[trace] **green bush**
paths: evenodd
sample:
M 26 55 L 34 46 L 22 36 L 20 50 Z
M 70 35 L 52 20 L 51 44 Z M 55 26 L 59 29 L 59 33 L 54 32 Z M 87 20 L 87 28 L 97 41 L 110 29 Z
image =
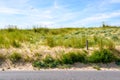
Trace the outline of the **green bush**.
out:
M 49 29 L 47 28 L 41 27 L 37 27 L 39 28 L 34 27 L 33 30 L 34 32 L 39 33 L 48 33 L 49 31 Z
M 46 63 L 50 63 L 54 62 L 54 60 L 52 56 L 50 55 L 46 55 L 44 59 L 42 60 Z
M 115 60 L 115 57 L 110 50 L 106 49 L 101 49 L 103 50 L 97 50 L 92 53 L 88 58 L 88 62 L 97 63 L 107 63 L 111 62 Z
M 35 67 L 42 68 L 46 68 L 47 67 L 45 63 L 41 61 L 35 61 L 31 64 Z
M 14 54 L 13 52 L 10 56 L 9 54 L 9 58 L 14 64 L 14 62 L 18 62 L 22 60 L 22 55 L 19 53 L 14 52 Z
M 53 68 L 58 66 L 59 64 L 59 62 L 52 57 L 53 56 L 47 55 L 43 60 L 39 61 L 38 60 L 33 62 L 33 66 L 35 67 L 42 68 Z
M 115 63 L 115 64 L 120 66 L 120 57 L 117 57 Z
M 72 64 L 76 62 L 85 62 L 86 53 L 85 55 L 85 53 L 75 52 L 68 52 L 70 53 L 62 54 L 60 57 L 60 62 L 63 64 Z
M 10 32 L 17 31 L 18 29 L 16 25 L 8 25 L 7 31 Z
M 86 54 L 87 52 L 86 51 L 80 52 L 71 52 L 59 54 L 57 55 L 56 59 L 54 58 L 50 55 L 45 56 L 43 59 L 39 60 L 35 60 L 32 65 L 35 67 L 42 68 L 56 68 L 54 67 L 63 68 L 69 68 L 64 66 L 66 65 L 70 65 L 74 63 L 79 62 L 86 63 L 84 62 L 99 63 L 108 63 L 114 61 L 115 61 L 118 66 L 120 64 L 120 60 L 116 59 L 116 58 L 109 49 L 100 49 L 102 50 L 97 50 L 93 52 L 90 56 L 87 57 Z M 95 66 L 92 68 L 95 68 L 99 70 L 99 67 Z

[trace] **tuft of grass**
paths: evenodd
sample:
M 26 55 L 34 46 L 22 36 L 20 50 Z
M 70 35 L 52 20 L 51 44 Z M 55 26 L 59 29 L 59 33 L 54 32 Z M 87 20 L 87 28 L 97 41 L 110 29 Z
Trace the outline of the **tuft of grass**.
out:
M 101 50 L 97 50 L 92 53 L 88 58 L 88 62 L 97 63 L 107 63 L 111 62 L 115 60 L 115 57 L 109 49 L 103 49 Z
M 109 50 L 114 50 L 115 49 L 115 45 L 113 41 L 109 40 L 108 39 L 106 46 Z
M 34 53 L 33 58 L 34 56 L 34 60 L 41 60 L 42 56 L 42 54 L 40 53 Z
M 47 45 L 51 47 L 54 47 L 55 45 L 55 41 L 53 37 L 52 36 L 48 36 L 50 37 L 47 37 Z
M 33 62 L 34 59 L 28 55 L 25 55 L 24 60 L 26 62 Z
M 21 45 L 18 41 L 14 40 L 12 42 L 12 46 L 16 48 L 20 48 L 21 46 Z
M 112 37 L 111 35 L 111 39 L 115 41 L 118 41 L 119 39 L 120 38 L 116 35 L 113 35 Z
M 22 59 L 22 55 L 19 53 L 16 52 L 12 53 L 10 56 L 9 54 L 9 58 L 13 63 L 17 62 L 20 62 Z
M 59 65 L 58 68 L 62 69 L 71 68 L 71 65 L 69 64 L 62 64 L 64 65 Z
M 93 68 L 97 70 L 102 70 L 99 68 L 101 67 L 97 65 L 93 65 Z

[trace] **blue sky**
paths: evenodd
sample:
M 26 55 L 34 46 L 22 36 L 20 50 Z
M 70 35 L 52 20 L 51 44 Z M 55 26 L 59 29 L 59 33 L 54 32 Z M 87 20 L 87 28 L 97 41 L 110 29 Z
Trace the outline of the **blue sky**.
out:
M 16 25 L 20 28 L 30 28 L 34 26 L 45 26 L 50 28 L 67 27 L 83 27 L 100 26 L 104 21 L 106 24 L 115 25 L 120 25 L 120 0 L 0 0 L 0 28 L 3 28 L 7 26 L 8 25 Z

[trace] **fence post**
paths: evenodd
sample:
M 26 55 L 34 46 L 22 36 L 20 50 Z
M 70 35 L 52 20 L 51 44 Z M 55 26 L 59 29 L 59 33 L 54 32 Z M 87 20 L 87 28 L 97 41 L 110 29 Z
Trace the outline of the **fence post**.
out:
M 88 51 L 88 40 L 86 40 L 86 48 Z

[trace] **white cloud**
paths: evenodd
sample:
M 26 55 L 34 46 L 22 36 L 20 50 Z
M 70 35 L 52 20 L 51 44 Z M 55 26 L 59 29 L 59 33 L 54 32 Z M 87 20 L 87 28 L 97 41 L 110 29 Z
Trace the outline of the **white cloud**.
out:
M 60 8 L 59 7 L 59 6 L 56 0 L 54 0 L 54 5 L 52 6 L 56 9 Z
M 1 7 L 0 9 L 0 13 L 5 14 L 19 14 L 20 12 L 20 10 L 11 8 L 5 7 Z
M 31 6 L 33 5 L 28 5 L 27 7 L 29 8 L 23 8 L 25 9 L 15 7 L 11 7 L 4 5 L 3 4 L 1 8 L 0 6 L 0 14 L 3 14 L 8 16 L 9 15 L 13 15 L 13 16 L 17 14 L 23 15 L 23 17 L 19 17 L 19 15 L 16 20 L 17 20 L 21 21 L 19 20 L 24 20 L 24 21 L 25 22 L 29 24 L 38 24 L 49 25 L 53 25 L 53 24 L 55 25 L 59 22 L 65 21 L 69 19 L 72 19 L 72 17 L 68 17 L 73 15 L 66 10 L 68 9 L 63 8 L 63 5 L 58 5 L 58 4 L 57 0 L 54 0 L 53 3 L 54 4 L 50 7 L 43 8 L 43 7 L 40 8 L 34 7 L 33 6 L 31 10 Z M 26 5 L 27 1 L 28 1 L 30 0 L 20 1 L 12 0 L 12 2 L 18 3 Z M 9 22 L 11 22 L 7 20 L 7 19 L 3 22 Z M 15 23 L 19 25 L 20 25 L 21 22 L 23 22 L 23 21 L 22 21 L 19 23 Z M 9 3 L 8 1 L 7 3 Z M 25 23 L 22 23 L 24 24 L 25 24 Z M 12 25 L 12 22 L 11 23 Z
M 110 0 L 111 3 L 120 3 L 120 0 Z
M 90 17 L 88 17 L 84 19 L 79 20 L 73 23 L 74 24 L 86 24 L 98 22 L 103 21 L 107 19 L 112 18 L 119 16 L 120 16 L 120 11 L 115 11 L 117 12 L 105 13 L 97 14 Z
M 41 22 L 36 22 L 36 24 L 47 26 L 55 24 L 55 22 L 51 21 L 39 21 Z

